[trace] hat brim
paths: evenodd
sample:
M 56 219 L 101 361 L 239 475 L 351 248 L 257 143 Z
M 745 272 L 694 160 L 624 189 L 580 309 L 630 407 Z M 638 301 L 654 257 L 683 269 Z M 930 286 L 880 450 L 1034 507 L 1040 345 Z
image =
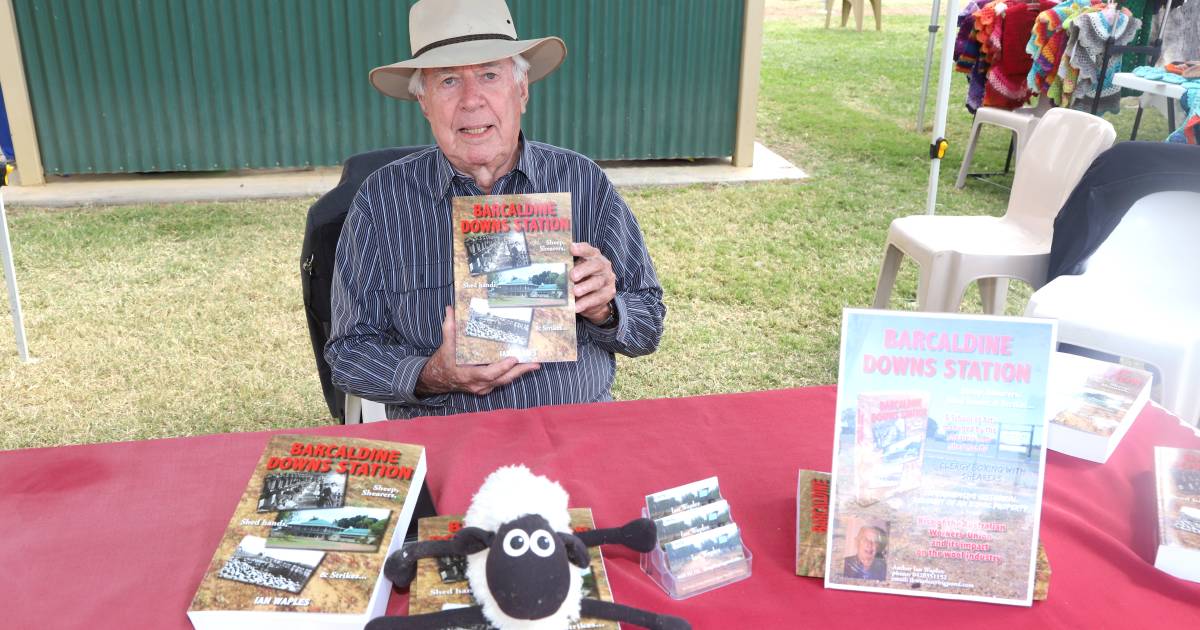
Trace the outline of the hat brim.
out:
M 546 77 L 561 65 L 566 55 L 565 43 L 557 37 L 513 41 L 501 40 L 479 40 L 447 45 L 425 52 L 420 57 L 375 68 L 369 74 L 371 84 L 384 95 L 401 100 L 416 100 L 408 89 L 411 76 L 417 69 L 465 66 L 488 63 L 520 54 L 529 62 L 528 80 L 531 84 Z

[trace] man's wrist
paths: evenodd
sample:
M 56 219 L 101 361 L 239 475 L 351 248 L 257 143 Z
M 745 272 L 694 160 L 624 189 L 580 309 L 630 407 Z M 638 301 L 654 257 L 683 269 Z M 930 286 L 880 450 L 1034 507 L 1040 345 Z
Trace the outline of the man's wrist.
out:
M 432 369 L 431 366 L 432 361 L 426 361 L 419 373 L 413 388 L 413 395 L 417 398 L 425 398 L 441 394 L 446 392 L 437 391 L 434 386 L 430 383 L 432 375 L 427 373 Z
M 615 304 L 615 300 L 614 300 L 607 303 L 607 315 L 603 320 L 595 324 L 597 327 L 609 329 L 616 327 L 619 322 L 618 312 Z

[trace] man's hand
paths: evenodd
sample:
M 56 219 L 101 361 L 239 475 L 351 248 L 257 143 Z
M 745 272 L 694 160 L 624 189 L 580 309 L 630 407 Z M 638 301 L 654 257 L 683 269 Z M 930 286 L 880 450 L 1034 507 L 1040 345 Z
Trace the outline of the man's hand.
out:
M 571 252 L 575 259 L 575 264 L 571 272 L 571 278 L 574 283 L 575 305 L 576 312 L 593 323 L 599 325 L 609 318 L 610 305 L 616 294 L 616 277 L 610 261 L 596 248 L 585 242 L 571 244 Z
M 516 358 L 510 357 L 489 365 L 465 366 L 456 366 L 456 324 L 454 308 L 447 305 L 442 326 L 443 342 L 427 362 L 418 377 L 414 393 L 420 397 L 457 391 L 480 395 L 485 395 L 491 392 L 494 388 L 508 384 L 525 374 L 540 368 L 538 363 L 520 364 Z

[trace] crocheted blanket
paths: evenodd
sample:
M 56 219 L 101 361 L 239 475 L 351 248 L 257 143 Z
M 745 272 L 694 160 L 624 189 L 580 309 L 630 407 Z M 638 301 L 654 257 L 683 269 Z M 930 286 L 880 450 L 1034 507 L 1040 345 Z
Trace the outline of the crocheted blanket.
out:
M 1100 75 L 1106 41 L 1111 38 L 1114 44 L 1124 45 L 1133 39 L 1141 25 L 1141 21 L 1131 15 L 1127 9 L 1110 12 L 1104 10 L 1087 12 L 1077 17 L 1075 21 L 1079 28 L 1078 44 L 1071 53 L 1069 63 L 1080 71 L 1071 106 L 1075 109 L 1090 111 L 1099 85 L 1100 91 L 1100 106 L 1098 111 L 1119 112 L 1120 88 L 1112 84 L 1113 76 L 1121 70 L 1121 56 L 1114 56 L 1110 59 L 1104 77 Z

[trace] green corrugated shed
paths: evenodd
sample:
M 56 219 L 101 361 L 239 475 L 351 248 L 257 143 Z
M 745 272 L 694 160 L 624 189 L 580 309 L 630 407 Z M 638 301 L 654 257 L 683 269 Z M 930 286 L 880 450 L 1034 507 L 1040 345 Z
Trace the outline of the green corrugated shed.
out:
M 50 174 L 217 170 L 334 165 L 353 153 L 380 147 L 433 142 L 417 106 L 388 99 L 371 89 L 366 77 L 370 68 L 408 57 L 407 2 L 380 0 L 12 0 L 44 169 Z M 740 0 L 508 0 L 521 38 L 558 35 L 568 43 L 568 57 L 557 73 L 533 87 L 524 126 L 529 137 L 574 149 L 599 160 L 719 157 L 734 153 L 744 2 Z

